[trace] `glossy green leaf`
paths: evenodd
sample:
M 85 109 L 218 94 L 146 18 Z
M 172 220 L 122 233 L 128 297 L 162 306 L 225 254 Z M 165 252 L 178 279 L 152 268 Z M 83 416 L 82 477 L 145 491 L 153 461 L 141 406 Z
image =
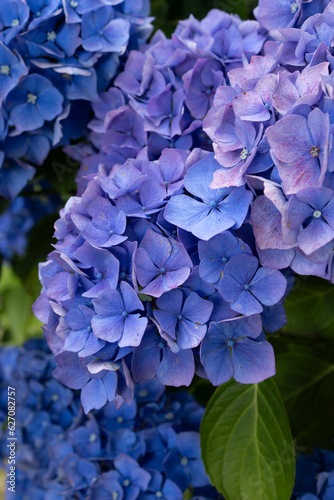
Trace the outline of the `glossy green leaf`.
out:
M 302 345 L 299 352 L 288 352 L 280 354 L 277 358 L 276 365 L 277 372 L 275 379 L 283 397 L 286 407 L 293 434 L 297 441 L 297 446 L 306 447 L 311 451 L 313 446 L 332 447 L 332 424 L 334 420 L 333 392 L 334 378 L 334 360 L 320 358 L 303 351 Z
M 244 385 L 231 381 L 219 387 L 210 401 L 203 418 L 201 429 L 201 437 L 202 457 L 208 474 L 213 484 L 224 495 L 227 500 L 289 500 L 293 489 L 295 468 L 294 448 L 288 420 L 282 399 L 275 383 L 271 378 L 259 384 Z
M 323 279 L 312 277 L 297 277 L 295 289 L 289 295 L 284 304 L 287 316 L 287 325 L 283 328 L 284 333 L 313 338 L 334 338 L 334 310 L 333 306 L 334 300 L 334 288 L 332 284 Z

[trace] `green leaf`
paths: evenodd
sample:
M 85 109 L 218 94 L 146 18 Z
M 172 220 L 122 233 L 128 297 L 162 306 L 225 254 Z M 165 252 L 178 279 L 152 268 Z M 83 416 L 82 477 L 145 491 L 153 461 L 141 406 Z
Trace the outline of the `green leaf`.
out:
M 313 277 L 303 278 L 297 276 L 296 281 L 297 285 L 287 298 L 284 304 L 287 316 L 287 324 L 282 331 L 286 334 L 302 336 L 312 338 L 334 338 L 334 310 L 333 306 L 334 298 L 334 289 L 333 285 L 322 279 Z
M 334 366 L 333 355 L 331 361 L 319 358 L 313 355 L 305 353 L 300 346 L 300 352 L 289 352 L 280 354 L 277 358 L 276 363 L 277 372 L 275 379 L 283 397 L 286 407 L 293 434 L 296 439 L 298 446 L 305 447 L 311 450 L 313 446 L 332 447 L 332 424 L 334 420 L 334 411 L 332 391 L 334 383 Z
M 233 380 L 219 387 L 212 398 L 205 412 L 201 427 L 201 434 L 202 456 L 207 472 L 214 486 L 229 500 L 289 500 L 293 489 L 295 467 L 294 448 L 289 424 L 282 399 L 275 383 L 272 379 L 268 379 L 260 384 L 244 385 L 238 383 Z

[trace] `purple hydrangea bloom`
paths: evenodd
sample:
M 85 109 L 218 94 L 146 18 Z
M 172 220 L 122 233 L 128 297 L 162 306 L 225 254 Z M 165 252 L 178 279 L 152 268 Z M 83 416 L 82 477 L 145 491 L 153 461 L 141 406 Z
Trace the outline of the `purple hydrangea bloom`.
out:
M 208 241 L 199 241 L 198 245 L 199 259 L 200 257 L 199 273 L 200 277 L 205 281 L 209 283 L 217 284 L 223 276 L 225 266 L 234 255 L 245 253 L 252 254 L 251 250 L 248 245 L 241 240 L 233 236 L 230 232 L 227 231 L 217 235 Z
M 261 335 L 262 328 L 260 316 L 256 315 L 248 318 L 242 318 L 229 322 L 211 323 L 207 336 L 203 342 L 201 348 L 201 359 L 206 373 L 210 381 L 215 385 L 219 385 L 228 381 L 233 377 L 237 382 L 244 383 L 258 383 L 275 374 L 275 360 L 272 346 L 266 340 L 258 341 L 255 340 Z
M 247 214 L 248 208 L 252 198 L 252 193 L 242 188 L 210 189 L 213 174 L 219 168 L 219 164 L 214 160 L 213 156 L 209 155 L 197 163 L 189 170 L 184 179 L 184 187 L 193 197 L 183 194 L 172 197 L 165 210 L 165 217 L 168 222 L 191 232 L 200 239 L 208 240 L 217 234 L 231 228 L 237 228 L 241 226 Z
M 286 290 L 287 282 L 284 276 L 277 270 L 261 267 L 258 270 L 259 264 L 258 259 L 253 256 L 245 254 L 240 254 L 234 256 L 225 266 L 224 274 L 219 285 L 219 291 L 225 300 L 230 303 L 230 307 L 237 312 L 247 316 L 263 312 L 263 306 L 273 305 L 281 300 Z
M 149 229 L 146 233 L 135 255 L 135 261 L 136 275 L 139 283 L 143 288 L 142 293 L 156 297 L 160 297 L 164 293 L 184 283 L 188 277 L 193 266 L 191 260 L 188 255 L 182 244 L 161 235 Z
M 206 301 L 194 292 L 191 292 L 189 296 L 185 298 L 181 290 L 172 290 L 156 300 L 157 309 L 154 310 L 154 316 L 159 323 L 163 331 L 169 334 L 172 338 L 176 340 L 178 345 L 182 349 L 187 349 L 197 347 L 205 335 L 207 328 L 205 324 L 209 319 L 214 305 L 210 301 Z
M 94 309 L 97 314 L 92 318 L 92 326 L 94 334 L 100 339 L 110 342 L 117 342 L 120 347 L 136 346 L 140 344 L 143 335 L 146 329 L 148 320 L 135 313 L 135 311 L 144 309 L 143 305 L 132 287 L 123 280 L 120 284 L 120 291 L 110 289 L 101 292 L 97 298 L 93 300 Z
M 329 117 L 318 109 L 313 109 L 307 117 L 300 115 L 290 115 L 285 117 L 267 130 L 266 134 L 271 150 L 272 155 L 283 183 L 286 194 L 294 194 L 304 188 L 321 186 L 327 168 L 329 139 Z M 290 133 L 293 129 L 293 135 Z
M 28 73 L 28 69 L 21 58 L 17 56 L 7 48 L 4 44 L 0 42 L 0 107 L 3 101 L 11 90 L 16 87 L 17 84 L 22 77 Z

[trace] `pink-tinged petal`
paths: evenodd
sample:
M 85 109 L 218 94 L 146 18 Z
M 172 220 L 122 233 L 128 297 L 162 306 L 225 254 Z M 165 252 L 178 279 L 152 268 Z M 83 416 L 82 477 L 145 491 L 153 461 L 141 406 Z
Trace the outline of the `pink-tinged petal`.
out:
M 263 122 L 270 119 L 271 115 L 268 109 L 266 109 L 263 102 L 261 97 L 258 93 L 254 92 L 248 92 L 238 95 L 233 101 L 233 108 L 235 112 L 242 120 L 256 122 Z
M 249 384 L 258 383 L 270 377 L 274 376 L 276 372 L 275 365 L 275 358 L 272 346 L 267 341 L 257 342 L 247 339 L 242 339 L 237 341 L 232 350 L 232 358 L 234 370 L 234 378 L 238 383 Z
M 157 371 L 157 377 L 163 384 L 176 387 L 185 386 L 189 386 L 193 378 L 195 371 L 195 366 L 193 354 L 191 349 L 181 350 L 176 353 L 172 353 L 168 347 L 163 350 L 163 358 Z
M 273 97 L 273 105 L 276 110 L 284 116 L 294 105 L 299 98 L 299 94 L 295 86 L 291 81 L 288 76 L 281 72 L 279 74 L 279 81 L 275 93 Z
M 309 130 L 306 118 L 299 115 L 288 115 L 274 125 L 268 128 L 266 132 L 266 136 L 272 151 L 277 159 L 281 162 L 288 164 L 297 160 L 304 154 L 308 153 L 311 159 L 314 159 L 311 154 L 312 140 Z
M 329 74 L 328 70 L 329 64 L 328 62 L 324 62 L 315 66 L 311 66 L 303 70 L 297 79 L 295 85 L 301 97 L 308 95 L 313 95 L 318 93 L 319 89 L 322 79 L 322 75 L 326 76 Z
M 166 291 L 169 290 L 176 288 L 181 285 L 187 280 L 189 276 L 191 271 L 190 267 L 185 267 L 174 271 L 167 272 L 165 276 Z
M 309 255 L 317 250 L 329 242 L 334 238 L 334 230 L 324 221 L 320 219 L 313 219 L 311 223 L 304 229 L 300 232 L 297 238 L 298 244 L 301 250 L 307 255 Z
M 282 217 L 279 211 L 275 207 L 273 203 L 265 196 L 260 196 L 255 199 L 252 205 L 251 217 L 251 221 L 257 245 L 261 249 L 285 249 L 290 248 L 291 245 L 285 244 L 283 240 L 282 227 Z
M 275 162 L 278 168 L 279 174 L 283 182 L 284 190 L 286 195 L 296 194 L 303 189 L 311 187 L 318 187 L 321 183 L 321 171 L 318 159 L 310 154 L 308 155 L 310 156 L 298 158 L 290 163 L 282 163 L 276 159 Z

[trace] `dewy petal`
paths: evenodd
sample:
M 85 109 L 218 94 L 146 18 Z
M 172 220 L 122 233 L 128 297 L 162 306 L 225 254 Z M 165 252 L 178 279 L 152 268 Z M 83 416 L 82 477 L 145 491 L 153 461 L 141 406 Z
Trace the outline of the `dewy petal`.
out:
M 280 271 L 267 268 L 261 267 L 256 273 L 253 279 L 250 283 L 250 290 L 255 297 L 263 304 L 268 306 L 276 304 L 283 296 L 286 290 L 287 284 L 287 280 Z
M 258 383 L 276 374 L 275 365 L 275 358 L 272 346 L 267 341 L 257 342 L 247 339 L 240 339 L 234 344 L 232 351 L 232 358 L 234 370 L 234 378 L 238 383 L 249 384 Z

